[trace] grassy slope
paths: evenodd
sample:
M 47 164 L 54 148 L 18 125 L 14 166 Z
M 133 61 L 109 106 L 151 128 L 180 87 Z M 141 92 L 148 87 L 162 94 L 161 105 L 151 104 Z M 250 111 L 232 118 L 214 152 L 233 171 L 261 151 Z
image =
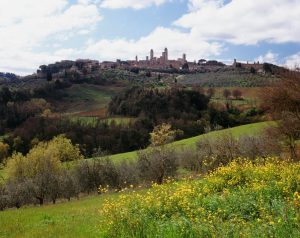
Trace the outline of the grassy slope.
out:
M 28 238 L 41 237 L 102 237 L 102 228 L 109 226 L 109 221 L 119 222 L 118 227 L 125 237 L 134 237 L 130 225 L 137 230 L 142 224 L 151 237 L 160 232 L 161 236 L 156 237 L 200 237 L 198 236 L 188 236 L 186 231 L 198 232 L 197 228 L 202 229 L 201 234 L 206 234 L 204 237 L 211 237 L 207 234 L 214 234 L 217 237 L 240 237 L 242 231 L 245 237 L 288 237 L 299 237 L 299 230 L 297 224 L 297 215 L 292 203 L 288 203 L 287 197 L 292 197 L 296 188 L 289 184 L 295 177 L 299 183 L 299 164 L 275 163 L 271 162 L 267 165 L 255 165 L 244 163 L 240 165 L 233 164 L 229 167 L 224 168 L 207 177 L 190 181 L 186 180 L 128 194 L 125 198 L 123 194 L 109 194 L 87 197 L 80 200 L 54 205 L 47 205 L 43 207 L 30 207 L 17 210 L 8 210 L 0 213 L 0 236 L 9 238 L 18 237 Z M 108 198 L 111 209 L 121 206 L 126 210 L 106 210 L 103 206 Z M 137 207 L 150 207 L 141 212 Z M 123 213 L 124 223 L 120 220 L 120 213 Z M 114 228 L 112 233 L 119 234 Z M 103 216 L 99 212 L 103 208 Z M 169 200 L 173 203 L 162 202 Z M 199 217 L 198 221 L 192 218 Z M 139 223 L 138 221 L 147 222 L 149 223 Z M 166 213 L 170 215 L 162 216 Z M 189 214 L 194 214 L 190 218 Z
M 85 84 L 78 85 L 73 85 L 69 88 L 65 90 L 65 96 L 63 99 L 63 104 L 58 106 L 63 108 L 67 112 L 72 112 L 70 113 L 78 112 L 96 110 L 101 108 L 105 108 L 109 102 L 112 96 L 114 96 L 120 89 L 119 87 L 105 86 L 100 86 Z
M 220 135 L 223 133 L 231 133 L 235 136 L 238 137 L 242 135 L 256 135 L 263 129 L 270 125 L 275 124 L 272 122 L 258 122 L 260 123 L 255 123 L 236 127 L 222 130 L 218 131 L 214 131 L 207 134 L 194 137 L 174 142 L 169 145 L 173 146 L 178 149 L 193 148 L 194 148 L 196 142 L 205 137 L 215 137 Z M 137 157 L 137 150 L 132 152 L 123 153 L 110 156 L 109 157 L 110 159 L 117 163 L 118 163 L 124 160 L 135 160 Z M 0 169 L 0 176 L 4 177 L 5 179 L 7 176 L 7 172 L 5 169 L 3 170 Z
M 206 137 L 206 136 L 210 137 L 214 137 L 218 136 L 223 133 L 231 133 L 235 136 L 238 137 L 242 135 L 257 135 L 260 131 L 268 126 L 274 124 L 271 122 L 258 122 L 260 123 L 255 123 L 236 127 L 222 130 L 218 131 L 214 131 L 207 134 L 194 137 L 178 141 L 175 142 L 170 145 L 181 149 L 183 149 L 189 147 L 194 147 L 196 142 L 202 138 Z M 110 156 L 111 159 L 116 162 L 119 162 L 123 160 L 134 159 L 136 159 L 137 155 L 137 151 L 132 151 L 134 152 L 129 152 Z
M 19 237 L 25 238 L 40 237 L 99 237 L 100 232 L 98 225 L 99 219 L 98 211 L 100 208 L 102 203 L 106 197 L 106 196 L 95 196 L 81 199 L 78 201 L 74 201 L 67 203 L 63 203 L 55 205 L 49 205 L 42 207 L 34 207 L 24 208 L 17 210 L 8 210 L 0 213 L 0 238 Z

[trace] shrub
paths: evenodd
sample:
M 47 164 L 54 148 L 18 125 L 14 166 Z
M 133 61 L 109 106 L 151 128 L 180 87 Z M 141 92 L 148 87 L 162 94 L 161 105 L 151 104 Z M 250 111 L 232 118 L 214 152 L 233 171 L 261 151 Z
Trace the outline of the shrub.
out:
M 202 179 L 190 180 L 185 180 L 160 186 L 154 184 L 152 189 L 145 193 L 131 193 L 122 195 L 117 199 L 110 199 L 105 202 L 100 211 L 101 219 L 101 224 L 99 228 L 103 231 L 103 237 L 271 237 L 300 237 L 299 220 L 300 211 L 299 206 L 300 197 L 298 192 L 300 187 L 300 163 L 290 163 L 276 159 L 270 158 L 264 160 L 258 160 L 254 162 L 243 160 L 232 161 L 228 166 L 221 167 L 214 172 Z

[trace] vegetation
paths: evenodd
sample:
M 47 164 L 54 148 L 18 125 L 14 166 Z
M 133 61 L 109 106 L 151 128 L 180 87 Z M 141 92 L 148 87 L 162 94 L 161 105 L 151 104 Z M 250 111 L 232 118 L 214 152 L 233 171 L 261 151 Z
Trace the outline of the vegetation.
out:
M 264 87 L 275 82 L 279 80 L 279 76 L 274 75 L 270 76 L 269 74 L 265 75 L 255 73 L 251 73 L 249 69 L 239 68 L 235 69 L 233 68 L 231 69 L 220 69 L 216 71 L 205 72 L 193 74 L 188 74 L 178 77 L 178 83 L 186 85 L 198 85 L 204 87 Z
M 168 146 L 181 150 L 193 150 L 196 146 L 197 142 L 202 140 L 206 138 L 207 139 L 213 139 L 219 137 L 223 134 L 232 134 L 235 138 L 239 138 L 242 136 L 258 136 L 262 134 L 264 130 L 270 127 L 276 126 L 276 122 L 261 122 L 226 129 L 215 131 L 209 132 L 209 133 L 181 140 L 170 143 Z M 119 163 L 125 160 L 136 160 L 138 155 L 137 150 L 132 152 L 122 153 L 109 156 L 110 159 L 116 163 Z
M 225 167 L 221 167 L 211 174 L 203 179 L 181 181 L 160 186 L 154 184 L 152 189 L 145 193 L 134 193 L 127 195 L 122 195 L 117 199 L 106 201 L 100 211 L 101 225 L 99 229 L 104 231 L 103 237 L 222 237 L 296 237 L 300 235 L 299 226 L 299 201 L 300 197 L 298 193 L 300 167 L 300 163 L 292 164 L 269 158 L 265 160 L 253 162 L 241 160 L 234 161 Z
M 300 80 L 300 76 L 298 72 L 289 72 L 283 75 L 284 79 L 283 80 L 267 90 L 266 94 L 263 95 L 266 107 L 268 107 L 271 114 L 273 118 L 279 121 L 277 129 L 274 133 L 279 137 L 281 137 L 283 142 L 288 146 L 290 153 L 291 158 L 294 160 L 298 160 L 299 156 L 296 149 L 296 141 L 300 139 Z
M 187 179 L 175 182 L 168 180 L 165 185 L 154 185 L 150 190 L 141 190 L 135 186 L 129 193 L 125 191 L 115 194 L 110 193 L 99 196 L 92 196 L 68 203 L 31 208 L 23 208 L 19 210 L 9 210 L 0 213 L 0 237 L 56 237 L 59 233 L 61 237 L 151 237 L 159 236 L 170 237 L 208 237 L 212 236 L 225 237 L 268 237 L 272 236 L 279 237 L 299 237 L 299 213 L 298 176 L 300 167 L 299 163 L 280 162 L 275 159 L 268 159 L 254 162 L 236 161 L 227 166 L 219 168 L 216 172 L 203 178 Z
M 118 69 L 114 64 L 108 69 L 101 70 L 97 61 L 78 60 L 74 61 L 64 61 L 41 67 L 35 75 L 15 79 L 9 76 L 1 80 L 0 99 L 0 132 L 2 136 L 0 144 L 0 210 L 9 210 L 0 213 L 0 236 L 25 237 L 47 236 L 120 237 L 273 237 L 300 236 L 299 154 L 297 142 L 300 138 L 299 74 L 286 71 L 272 65 L 264 64 L 261 70 L 243 68 L 240 63 L 237 68 L 227 67 L 215 61 L 199 61 L 199 72 L 193 75 L 188 64 L 184 65 L 183 70 L 152 71 L 147 69 L 134 68 Z M 264 88 L 265 92 L 258 105 L 249 102 L 258 96 L 249 98 L 249 91 L 236 86 L 265 86 L 275 82 L 275 87 Z M 72 215 L 79 217 L 65 217 L 53 207 L 47 205 L 80 198 L 92 194 L 92 198 L 57 206 L 67 211 L 65 216 Z M 40 78 L 41 82 L 32 87 L 20 87 L 19 79 L 23 82 L 35 82 Z M 272 117 L 274 122 L 249 123 Z M 29 207 L 34 205 L 47 206 L 46 210 Z M 12 219 L 20 226 L 12 230 Z M 216 86 L 235 86 L 231 88 L 212 88 Z M 126 154 L 108 155 L 128 151 L 134 151 Z M 204 76 L 209 78 L 202 79 L 194 78 Z M 120 90 L 130 84 L 125 91 Z M 95 193 L 102 196 L 96 199 Z M 41 215 L 45 211 L 51 213 Z
M 138 88 L 135 87 L 128 90 L 121 95 L 119 95 L 113 98 L 109 106 L 109 113 L 111 114 L 132 116 L 136 117 L 142 114 L 143 116 L 158 119 L 177 118 L 190 119 L 198 119 L 201 115 L 201 111 L 206 110 L 209 100 L 206 96 L 195 91 L 168 89 L 163 90 Z

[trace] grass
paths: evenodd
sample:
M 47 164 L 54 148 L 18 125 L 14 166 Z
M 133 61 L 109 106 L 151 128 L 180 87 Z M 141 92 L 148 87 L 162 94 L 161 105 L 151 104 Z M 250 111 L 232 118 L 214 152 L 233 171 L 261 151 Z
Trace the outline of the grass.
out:
M 196 144 L 196 142 L 200 140 L 205 137 L 216 137 L 222 135 L 222 133 L 232 133 L 234 137 L 239 137 L 243 135 L 258 135 L 261 131 L 269 126 L 276 124 L 273 122 L 258 122 L 260 123 L 255 123 L 236 127 L 212 132 L 194 137 L 174 142 L 169 145 L 174 147 L 177 149 L 182 150 L 187 148 L 191 148 L 191 149 L 195 148 Z M 125 160 L 127 161 L 132 160 L 136 160 L 138 155 L 138 151 L 131 151 L 133 152 L 122 153 L 109 156 L 109 159 L 116 163 L 120 163 Z M 7 169 L 3 168 L 5 169 L 0 169 L 0 174 L 3 178 L 7 178 Z
M 300 237 L 299 225 L 300 219 L 300 196 L 298 192 L 300 181 L 300 163 L 281 162 L 270 158 L 264 162 L 236 161 L 227 166 L 220 168 L 209 176 L 190 178 L 175 182 L 171 180 L 161 186 L 153 185 L 152 189 L 132 191 L 125 193 L 110 193 L 99 196 L 92 196 L 55 205 L 46 205 L 42 207 L 31 207 L 9 210 L 0 213 L 0 237 L 11 238 L 30 238 L 41 237 L 45 238 L 64 237 L 133 237 L 162 237 L 166 238 L 187 237 Z
M 75 84 L 65 90 L 65 96 L 62 101 L 63 101 L 63 105 L 65 112 L 74 113 L 91 111 L 99 109 L 105 108 L 109 102 L 112 96 L 116 95 L 120 90 L 121 88 L 117 87 L 107 86 L 100 86 L 85 84 Z
M 61 237 L 99 237 L 101 231 L 99 228 L 99 210 L 103 202 L 107 195 L 102 196 L 95 196 L 83 198 L 79 200 L 75 200 L 67 203 L 63 203 L 55 205 L 47 205 L 43 207 L 30 207 L 17 210 L 8 210 L 0 213 L 0 237 L 11 238 L 23 237 L 21 238 L 46 237 L 52 238 Z
M 208 137 L 215 137 L 219 136 L 223 133 L 232 133 L 234 137 L 239 137 L 243 135 L 258 135 L 261 131 L 267 127 L 276 124 L 273 122 L 258 122 L 260 123 L 255 123 L 236 127 L 222 130 L 218 131 L 214 131 L 206 134 L 178 141 L 171 143 L 170 146 L 173 146 L 178 149 L 183 149 L 191 147 L 191 148 L 195 147 L 197 141 L 201 140 L 201 138 Z M 137 151 L 132 151 L 134 152 L 129 152 L 120 154 L 116 154 L 109 157 L 112 160 L 117 163 L 119 163 L 123 160 L 135 160 L 137 157 Z
M 92 126 L 96 124 L 99 120 L 102 122 L 107 122 L 109 126 L 110 125 L 114 122 L 115 124 L 120 125 L 127 125 L 135 120 L 134 118 L 126 117 L 120 117 L 104 118 L 104 119 L 97 117 L 76 116 L 75 116 L 73 116 L 70 118 L 72 122 L 78 122 L 82 123 L 86 125 L 90 125 Z
M 181 237 L 289 237 L 300 237 L 300 197 L 297 186 L 300 182 L 300 163 L 291 163 L 271 158 L 266 160 L 253 162 L 244 160 L 237 160 L 225 167 L 221 167 L 209 175 L 202 178 L 172 182 L 159 186 L 154 184 L 153 188 L 142 194 L 138 192 L 121 196 L 116 199 L 106 201 L 101 209 L 102 223 L 101 227 L 105 232 L 104 237 L 164 237 L 168 238 Z

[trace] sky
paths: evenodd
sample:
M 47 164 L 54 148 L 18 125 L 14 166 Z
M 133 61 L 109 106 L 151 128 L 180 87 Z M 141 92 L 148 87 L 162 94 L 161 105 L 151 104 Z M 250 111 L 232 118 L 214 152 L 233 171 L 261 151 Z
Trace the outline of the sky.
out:
M 232 63 L 235 58 L 239 61 L 256 61 L 273 63 L 293 68 L 300 65 L 300 0 L 294 0 L 128 0 L 0 0 L 0 72 L 11 72 L 21 75 L 32 74 L 40 65 L 53 63 L 60 60 L 95 59 L 100 61 L 121 59 L 126 60 L 133 60 L 137 54 L 141 60 L 148 56 L 151 48 L 155 54 L 158 57 L 166 46 L 169 51 L 169 58 L 178 59 L 186 52 L 188 61 L 203 59 L 218 60 L 228 64 Z

